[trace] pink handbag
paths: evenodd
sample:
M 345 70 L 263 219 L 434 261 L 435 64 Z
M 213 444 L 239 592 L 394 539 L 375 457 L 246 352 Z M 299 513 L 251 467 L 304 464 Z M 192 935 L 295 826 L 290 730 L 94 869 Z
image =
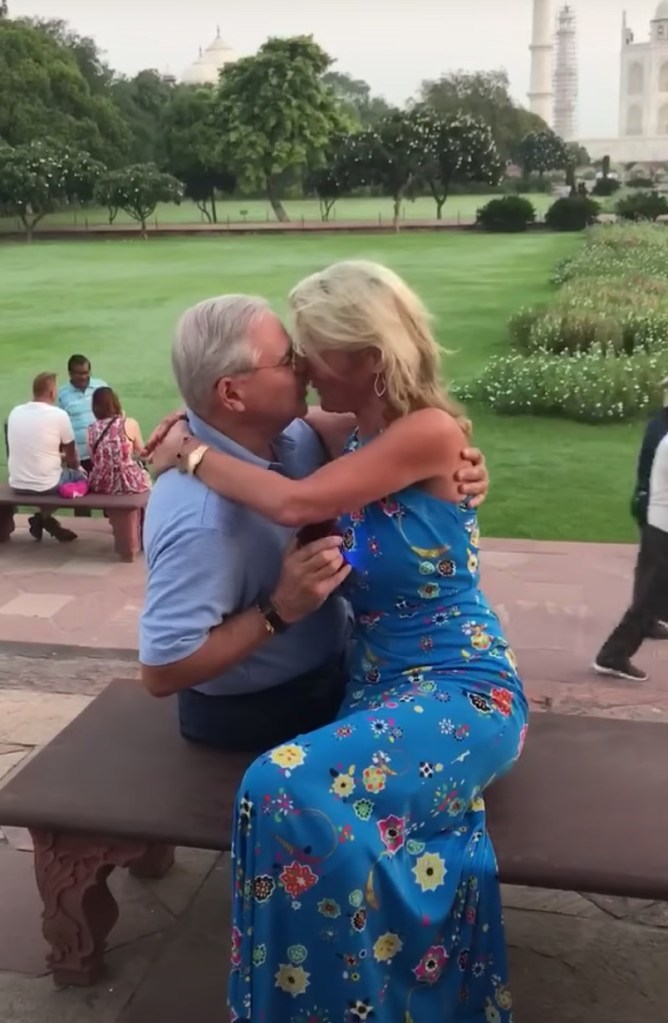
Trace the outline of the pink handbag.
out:
M 75 499 L 85 496 L 89 491 L 89 485 L 87 480 L 80 480 L 73 482 L 69 482 L 62 484 L 59 488 L 59 495 L 68 499 Z

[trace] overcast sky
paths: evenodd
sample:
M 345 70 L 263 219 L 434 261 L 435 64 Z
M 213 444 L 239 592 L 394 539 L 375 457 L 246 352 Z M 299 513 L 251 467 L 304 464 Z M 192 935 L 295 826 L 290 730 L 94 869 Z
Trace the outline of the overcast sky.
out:
M 505 67 L 509 70 L 514 95 L 524 103 L 528 86 L 532 0 L 232 0 L 86 0 L 9 0 L 10 14 L 65 18 L 82 34 L 94 36 L 114 67 L 129 74 L 148 66 L 179 75 L 197 56 L 199 45 L 206 47 L 213 39 L 218 23 L 225 40 L 241 54 L 252 53 L 267 36 L 309 33 L 337 60 L 336 68 L 364 78 L 390 101 L 402 102 L 414 93 L 421 80 L 455 68 L 475 69 Z M 616 136 L 622 10 L 626 9 L 637 40 L 645 38 L 658 0 L 570 0 L 577 13 L 580 65 L 579 132 L 582 137 Z M 555 14 L 561 0 L 552 0 Z

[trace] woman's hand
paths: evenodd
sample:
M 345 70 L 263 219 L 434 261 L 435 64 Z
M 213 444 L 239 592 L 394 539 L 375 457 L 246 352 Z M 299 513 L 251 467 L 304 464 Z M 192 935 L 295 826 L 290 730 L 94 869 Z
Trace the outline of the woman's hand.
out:
M 469 464 L 465 467 L 458 470 L 454 476 L 459 486 L 459 493 L 470 498 L 470 506 L 475 509 L 482 504 L 488 494 L 489 486 L 489 476 L 484 456 L 478 448 L 467 448 L 462 453 L 462 458 Z
M 165 471 L 178 465 L 182 454 L 188 443 L 194 439 L 184 418 L 174 418 L 171 426 L 154 448 L 148 459 L 153 474 L 157 477 Z
M 153 431 L 141 452 L 141 459 L 149 460 L 153 452 L 162 442 L 175 424 L 181 420 L 186 420 L 186 414 L 184 410 L 172 412 L 162 419 Z

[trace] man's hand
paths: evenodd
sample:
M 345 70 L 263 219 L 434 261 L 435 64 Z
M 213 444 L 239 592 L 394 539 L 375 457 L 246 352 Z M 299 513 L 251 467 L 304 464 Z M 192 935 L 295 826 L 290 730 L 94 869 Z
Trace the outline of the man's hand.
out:
M 456 471 L 455 478 L 459 485 L 459 492 L 463 495 L 471 498 L 470 504 L 472 508 L 477 508 L 484 502 L 489 490 L 489 476 L 484 456 L 478 448 L 467 448 L 462 453 L 462 459 L 471 464 Z
M 293 624 L 318 609 L 351 572 L 351 566 L 345 562 L 340 551 L 342 540 L 340 536 L 327 536 L 300 547 L 293 541 L 286 551 L 279 581 L 271 599 L 280 616 L 286 623 Z

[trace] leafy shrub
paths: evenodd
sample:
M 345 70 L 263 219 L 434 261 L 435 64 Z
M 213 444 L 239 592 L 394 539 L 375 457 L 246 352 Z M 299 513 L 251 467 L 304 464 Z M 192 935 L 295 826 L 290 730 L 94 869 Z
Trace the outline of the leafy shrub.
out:
M 449 193 L 451 196 L 460 195 L 500 195 L 504 194 L 503 183 L 498 185 L 492 185 L 482 182 L 463 181 L 461 182 L 453 182 L 450 186 Z
M 536 216 L 536 210 L 530 201 L 520 196 L 515 195 L 492 200 L 479 210 L 477 214 L 477 223 L 489 231 L 496 232 L 517 233 L 526 231 L 529 225 L 535 222 Z
M 620 182 L 617 178 L 609 177 L 597 178 L 592 190 L 593 194 L 602 197 L 609 197 L 615 194 L 622 187 Z
M 479 380 L 469 386 L 466 398 L 483 402 L 499 414 L 559 416 L 578 421 L 593 423 L 620 421 L 644 414 L 657 402 L 657 380 L 668 371 L 668 355 L 641 353 L 630 356 L 620 356 L 600 345 L 584 353 L 555 355 L 543 351 L 527 357 L 519 354 L 497 357 L 489 362 Z M 464 397 L 464 391 L 460 389 L 458 395 Z
M 632 193 L 620 199 L 615 208 L 618 215 L 627 220 L 634 221 L 648 220 L 655 221 L 659 216 L 668 215 L 668 200 L 663 196 L 655 192 L 640 192 Z
M 600 211 L 600 205 L 589 197 L 577 195 L 576 196 L 564 197 L 555 201 L 546 213 L 545 222 L 551 229 L 561 231 L 582 231 L 593 224 Z
M 652 178 L 639 175 L 634 176 L 629 178 L 626 183 L 629 188 L 640 189 L 654 189 L 654 182 Z
M 554 183 L 552 179 L 544 176 L 533 175 L 528 177 L 510 178 L 505 179 L 503 183 L 503 189 L 506 194 L 552 194 Z

